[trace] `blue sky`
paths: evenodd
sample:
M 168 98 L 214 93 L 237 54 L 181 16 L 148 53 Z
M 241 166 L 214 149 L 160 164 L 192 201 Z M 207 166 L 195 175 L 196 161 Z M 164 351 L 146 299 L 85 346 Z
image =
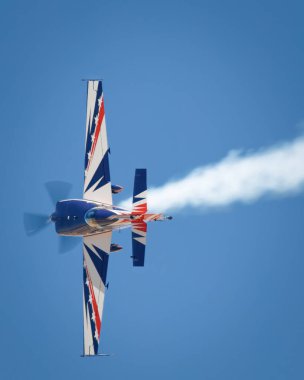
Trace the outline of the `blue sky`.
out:
M 274 1 L 90 1 L 2 1 L 0 6 L 1 74 L 1 157 L 3 177 L 1 189 L 2 208 L 1 323 L 0 374 L 4 379 L 81 379 L 88 375 L 112 379 L 247 379 L 302 379 L 304 375 L 303 356 L 304 351 L 303 254 L 303 194 L 273 199 L 266 198 L 250 205 L 236 204 L 222 210 L 203 212 L 192 209 L 177 213 L 171 223 L 150 225 L 145 268 L 132 268 L 130 256 L 131 241 L 129 230 L 114 236 L 114 242 L 124 246 L 124 252 L 111 255 L 108 276 L 110 284 L 106 299 L 101 346 L 103 351 L 116 354 L 108 359 L 82 359 L 82 262 L 80 246 L 67 255 L 57 255 L 57 238 L 51 227 L 31 239 L 24 235 L 22 219 L 23 211 L 51 213 L 53 209 L 42 184 L 54 178 L 73 183 L 73 197 L 82 197 L 86 88 L 82 78 L 103 77 L 109 142 L 111 147 L 111 176 L 113 182 L 125 186 L 125 192 L 117 197 L 117 203 L 131 195 L 135 167 L 147 167 L 149 185 L 160 186 L 168 180 L 182 177 L 196 167 L 219 161 L 232 149 L 255 150 L 293 139 L 302 132 L 304 95 L 303 3 Z

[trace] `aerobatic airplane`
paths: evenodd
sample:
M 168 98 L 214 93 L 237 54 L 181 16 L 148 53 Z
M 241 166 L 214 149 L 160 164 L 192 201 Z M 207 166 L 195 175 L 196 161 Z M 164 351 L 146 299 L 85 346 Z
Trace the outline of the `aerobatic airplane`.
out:
M 123 187 L 111 184 L 109 165 L 109 155 L 110 151 L 107 139 L 102 81 L 90 79 L 87 83 L 87 104 L 84 183 L 83 199 L 66 199 L 57 201 L 54 190 L 55 183 L 47 183 L 47 188 L 52 198 L 56 201 L 56 210 L 49 216 L 26 214 L 24 220 L 27 233 L 31 235 L 39 230 L 50 222 L 54 223 L 57 234 L 65 236 L 83 236 L 83 299 L 84 349 L 83 356 L 103 355 L 98 353 L 101 329 L 105 289 L 107 285 L 107 270 L 110 253 L 118 251 L 123 248 L 117 244 L 112 243 L 112 231 L 128 227 L 132 227 L 132 252 L 133 266 L 140 267 L 144 266 L 147 226 L 148 221 L 161 221 L 173 218 L 159 214 L 147 214 L 147 194 L 146 169 L 136 169 L 135 174 L 133 197 L 133 209 L 129 211 L 113 205 L 112 195 L 121 192 Z

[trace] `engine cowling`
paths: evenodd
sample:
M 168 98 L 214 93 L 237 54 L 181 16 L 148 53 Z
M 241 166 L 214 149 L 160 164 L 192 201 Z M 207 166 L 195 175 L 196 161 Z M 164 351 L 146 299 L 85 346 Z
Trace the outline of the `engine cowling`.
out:
M 116 194 L 121 192 L 123 189 L 123 187 L 119 185 L 111 185 L 112 194 Z

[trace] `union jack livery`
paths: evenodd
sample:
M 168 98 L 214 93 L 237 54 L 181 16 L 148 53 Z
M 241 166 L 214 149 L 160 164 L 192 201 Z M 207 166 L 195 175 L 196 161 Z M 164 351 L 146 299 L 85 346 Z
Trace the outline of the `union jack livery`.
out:
M 110 254 L 123 248 L 119 245 L 112 242 L 112 231 L 124 228 L 131 227 L 132 233 L 132 251 L 133 266 L 144 267 L 147 229 L 147 221 L 161 221 L 173 218 L 159 214 L 147 214 L 147 176 L 146 169 L 136 169 L 135 173 L 132 210 L 129 211 L 113 205 L 112 196 L 124 190 L 121 186 L 111 184 L 109 165 L 109 155 L 110 151 L 107 138 L 103 90 L 101 80 L 89 80 L 87 84 L 87 103 L 84 180 L 83 199 L 63 199 L 71 187 L 65 183 L 53 182 L 47 184 L 47 189 L 56 206 L 54 212 L 49 216 L 30 214 L 23 215 L 27 234 L 31 235 L 38 231 L 50 222 L 54 222 L 57 234 L 64 237 L 61 242 L 69 241 L 70 237 L 79 236 L 83 237 L 83 329 L 84 333 L 83 348 L 83 356 L 106 355 L 98 353 L 100 339 L 105 291 L 108 286 L 107 279 L 107 271 Z M 66 242 L 60 246 L 65 250 Z M 57 191 L 61 187 L 61 196 Z

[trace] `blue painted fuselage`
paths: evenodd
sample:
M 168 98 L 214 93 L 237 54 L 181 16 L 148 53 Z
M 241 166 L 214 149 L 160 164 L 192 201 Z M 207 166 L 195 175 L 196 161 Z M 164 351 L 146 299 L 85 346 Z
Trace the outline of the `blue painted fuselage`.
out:
M 64 200 L 56 203 L 56 211 L 52 214 L 51 219 L 55 224 L 56 232 L 61 235 L 72 236 L 85 236 L 112 230 L 118 228 L 113 224 L 119 220 L 119 210 L 127 212 L 127 211 L 114 206 L 105 205 L 101 203 L 79 199 L 73 199 L 69 200 Z

